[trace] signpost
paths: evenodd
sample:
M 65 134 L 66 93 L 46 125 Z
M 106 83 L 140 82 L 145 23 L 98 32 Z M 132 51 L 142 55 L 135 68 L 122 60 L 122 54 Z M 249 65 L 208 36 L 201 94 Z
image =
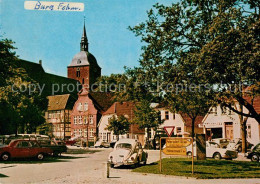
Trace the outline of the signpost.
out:
M 166 138 L 168 137 L 164 137 L 160 138 L 160 172 L 162 172 L 162 152 L 167 155 L 186 155 L 186 147 L 190 145 L 192 145 L 192 174 L 194 173 L 194 169 L 193 146 L 193 138 L 189 137 L 183 137 L 185 138 L 177 137 L 172 137 Z M 165 142 L 165 147 L 166 148 L 162 149 L 162 145 L 161 143 L 162 139 L 165 139 L 166 143 Z
M 171 136 L 174 130 L 175 126 L 164 126 L 164 129 L 166 133 L 168 136 L 168 137 L 172 137 Z

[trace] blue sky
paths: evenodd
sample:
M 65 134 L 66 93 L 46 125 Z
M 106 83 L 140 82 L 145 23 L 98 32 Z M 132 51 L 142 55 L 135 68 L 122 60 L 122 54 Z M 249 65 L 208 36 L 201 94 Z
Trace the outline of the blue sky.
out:
M 79 2 L 84 3 L 86 9 L 82 12 L 41 11 L 27 10 L 24 9 L 24 0 L 0 0 L 0 33 L 5 38 L 9 38 L 16 42 L 15 46 L 18 48 L 16 51 L 20 58 L 30 61 L 35 62 L 42 60 L 45 71 L 58 75 L 67 76 L 67 67 L 70 63 L 74 55 L 80 51 L 79 46 L 83 28 L 84 14 L 86 18 L 86 26 L 89 43 L 89 50 L 96 58 L 102 69 L 102 75 L 108 75 L 112 73 L 124 73 L 123 67 L 126 66 L 130 67 L 137 66 L 140 57 L 142 42 L 126 27 L 136 25 L 147 19 L 146 11 L 150 9 L 156 2 L 170 5 L 174 0 L 82 0 L 51 0 L 49 1 L 68 2 Z

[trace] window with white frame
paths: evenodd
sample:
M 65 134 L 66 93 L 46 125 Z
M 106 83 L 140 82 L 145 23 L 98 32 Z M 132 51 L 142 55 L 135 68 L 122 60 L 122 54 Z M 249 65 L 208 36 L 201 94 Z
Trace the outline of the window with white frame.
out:
M 87 137 L 87 129 L 84 129 L 84 137 Z
M 177 131 L 176 129 L 177 133 L 181 133 L 181 127 L 177 127 Z
M 84 105 L 84 111 L 87 111 L 88 109 L 88 103 L 85 102 Z
M 89 115 L 89 124 L 93 124 L 94 122 L 94 116 L 93 115 Z
M 227 112 L 227 111 L 226 107 L 222 106 L 221 109 L 222 116 L 223 114 L 224 116 Z
M 94 129 L 90 129 L 90 137 L 93 137 L 94 135 Z
M 99 133 L 99 139 L 102 139 L 102 133 Z
M 165 120 L 169 120 L 169 111 L 165 111 Z
M 72 132 L 74 132 L 74 136 L 78 135 L 77 134 L 77 129 L 73 129 L 75 130 Z
M 79 136 L 82 136 L 82 129 L 79 129 Z
M 52 113 L 50 111 L 48 114 L 48 118 L 51 119 L 52 117 Z
M 83 116 L 83 120 L 84 118 L 83 123 L 86 124 L 87 124 L 88 120 L 87 121 L 87 116 Z
M 77 122 L 77 116 L 74 116 L 74 123 L 76 126 Z
M 103 133 L 103 141 L 106 141 L 106 133 Z
M 249 138 L 250 140 L 251 136 L 251 125 L 247 125 L 246 132 L 247 130 L 247 138 Z
M 82 124 L 82 116 L 79 116 L 79 124 Z
M 79 103 L 78 106 L 78 111 L 82 111 L 83 109 L 82 103 Z
M 213 113 L 216 117 L 217 113 L 217 107 L 213 107 Z

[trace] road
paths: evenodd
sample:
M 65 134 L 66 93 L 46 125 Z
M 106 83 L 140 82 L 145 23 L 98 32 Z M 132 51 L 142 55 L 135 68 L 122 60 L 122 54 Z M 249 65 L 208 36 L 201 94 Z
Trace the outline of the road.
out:
M 0 183 L 10 183 L 21 184 L 26 183 L 49 184 L 53 183 L 62 184 L 66 184 L 68 183 L 75 184 L 100 183 L 104 184 L 131 183 L 146 183 L 153 184 L 151 183 L 175 184 L 210 184 L 210 183 L 214 184 L 218 183 L 223 184 L 244 184 L 248 183 L 253 184 L 260 184 L 259 179 L 228 179 L 206 180 L 201 180 L 190 178 L 188 179 L 184 177 L 169 176 L 150 174 L 131 173 L 131 169 L 110 169 L 110 178 L 106 178 L 106 162 L 109 152 L 113 149 L 104 149 L 103 151 L 92 154 L 72 155 L 71 159 L 64 159 L 59 162 L 28 164 L 0 164 L 0 172 L 8 177 L 0 177 Z M 149 151 L 149 157 L 148 164 L 157 160 L 158 160 L 158 151 Z

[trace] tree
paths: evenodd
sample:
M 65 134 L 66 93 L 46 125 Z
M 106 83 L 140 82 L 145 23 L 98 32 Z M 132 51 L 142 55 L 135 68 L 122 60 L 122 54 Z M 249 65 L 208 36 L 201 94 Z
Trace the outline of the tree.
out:
M 43 96 L 39 96 L 39 90 L 30 91 L 29 84 L 37 83 L 29 77 L 24 69 L 17 67 L 17 63 L 20 62 L 13 51 L 14 47 L 12 46 L 13 42 L 4 38 L 3 40 L 0 40 L 0 63 L 1 67 L 0 82 L 0 112 L 8 112 L 6 113 L 0 113 L 0 128 L 1 134 L 12 133 L 20 133 L 29 132 L 27 133 L 35 132 L 37 126 L 45 121 L 43 117 L 44 111 L 47 107 L 47 99 Z
M 146 129 L 147 137 L 146 145 L 148 145 L 149 147 L 150 131 L 152 128 L 156 131 L 159 125 L 163 123 L 163 120 L 161 120 L 161 116 L 160 111 L 156 111 L 152 106 L 151 108 L 150 102 L 147 100 L 143 99 L 141 102 L 136 105 L 136 109 L 134 112 L 135 117 L 134 115 L 133 123 L 137 124 L 138 125 L 140 129 Z
M 260 123 L 259 115 L 255 110 L 253 104 L 246 102 L 242 95 L 232 91 L 241 81 L 243 85 L 254 85 L 259 86 L 259 33 L 259 3 L 252 1 L 241 1 L 243 0 L 226 1 L 222 0 L 218 1 L 211 0 L 203 1 L 195 1 L 184 0 L 169 6 L 155 4 L 153 9 L 148 12 L 148 20 L 145 22 L 130 28 L 136 35 L 141 37 L 141 41 L 146 42 L 142 48 L 143 52 L 140 61 L 140 68 L 143 72 L 150 83 L 156 81 L 161 84 L 170 81 L 174 84 L 178 85 L 179 79 L 188 81 L 190 78 L 189 74 L 182 75 L 183 70 L 175 70 L 184 64 L 188 67 L 188 61 L 193 68 L 193 75 L 200 84 L 209 84 L 211 90 L 215 92 L 215 100 L 221 103 L 225 104 L 225 100 L 222 97 L 234 98 L 247 108 L 249 113 L 242 113 L 242 115 L 254 118 Z M 226 104 L 227 107 L 238 113 L 230 104 Z M 161 87 L 157 92 L 164 92 L 165 88 Z M 231 86 L 231 90 L 227 90 L 227 86 Z M 176 73 L 177 71 L 182 73 Z
M 116 117 L 114 114 L 110 120 L 109 119 L 108 126 L 107 125 L 106 129 L 114 133 L 114 135 L 117 135 L 117 140 L 119 139 L 119 135 L 121 135 L 126 134 L 129 130 L 130 124 L 127 118 L 123 116 Z

